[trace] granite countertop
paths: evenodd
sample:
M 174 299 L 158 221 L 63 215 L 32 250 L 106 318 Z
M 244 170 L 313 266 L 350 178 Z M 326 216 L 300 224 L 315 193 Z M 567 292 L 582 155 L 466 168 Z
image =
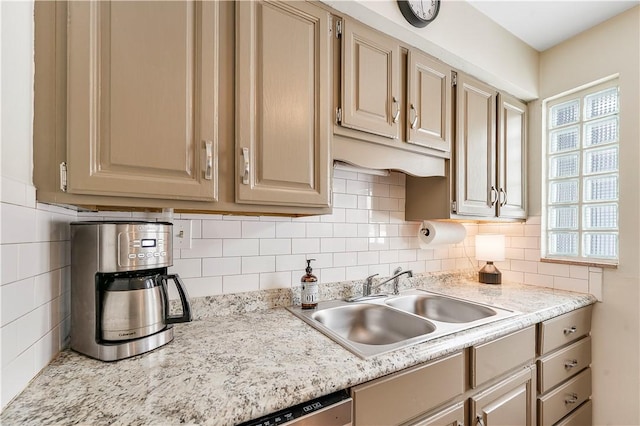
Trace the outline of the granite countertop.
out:
M 199 320 L 175 326 L 175 337 L 173 342 L 150 353 L 111 363 L 94 360 L 69 350 L 63 351 L 2 413 L 0 420 L 3 425 L 34 424 L 213 424 L 218 425 L 236 424 L 427 361 L 485 342 L 544 320 L 593 303 L 596 299 L 590 295 L 522 285 L 487 286 L 468 280 L 417 278 L 412 279 L 412 286 L 523 312 L 514 317 L 371 358 L 361 359 L 309 326 L 282 307 L 238 313 L 231 309 L 224 315 L 200 315 Z M 213 302 L 209 300 L 196 307 L 201 311 Z M 237 295 L 232 304 L 241 302 Z

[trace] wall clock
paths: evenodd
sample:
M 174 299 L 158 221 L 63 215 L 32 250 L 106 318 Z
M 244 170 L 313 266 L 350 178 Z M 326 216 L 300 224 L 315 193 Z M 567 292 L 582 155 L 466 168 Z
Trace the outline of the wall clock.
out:
M 440 0 L 397 0 L 398 5 L 401 12 L 405 19 L 412 25 L 420 28 L 424 27 L 431 22 L 437 17 L 440 7 Z

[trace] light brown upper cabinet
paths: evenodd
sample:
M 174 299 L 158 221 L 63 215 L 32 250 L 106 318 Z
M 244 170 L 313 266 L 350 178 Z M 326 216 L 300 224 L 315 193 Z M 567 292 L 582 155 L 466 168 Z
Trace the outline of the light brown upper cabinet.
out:
M 173 2 L 106 2 L 69 2 L 67 36 L 68 67 L 67 74 L 67 192 L 74 194 L 113 195 L 129 197 L 216 200 L 218 179 L 217 168 L 218 13 L 218 3 L 189 1 Z
M 496 177 L 496 91 L 489 86 L 469 77 L 459 73 L 457 78 L 456 97 L 456 133 L 455 152 L 457 213 L 465 215 L 490 216 L 495 215 L 495 205 L 497 201 L 498 193 L 495 185 Z
M 451 146 L 451 68 L 411 48 L 408 53 L 408 63 L 406 115 L 407 119 L 407 142 L 413 144 L 449 153 Z
M 527 119 L 527 106 L 522 102 L 509 95 L 499 93 L 498 98 L 498 186 L 498 217 L 521 219 L 526 219 L 526 178 L 527 174 L 526 149 Z
M 236 3 L 237 18 L 236 97 L 236 127 L 237 183 L 236 202 L 241 203 L 316 206 L 330 206 L 331 167 L 330 146 L 331 124 L 330 113 L 332 80 L 330 55 L 331 16 L 329 12 L 310 3 L 294 2 L 241 1 Z
M 401 89 L 400 46 L 397 41 L 381 33 L 350 19 L 343 19 L 342 24 L 342 104 L 338 119 L 342 126 L 359 130 L 390 138 L 396 139 L 400 137 Z
M 462 73 L 456 73 L 454 112 L 455 116 L 454 143 L 455 148 L 445 177 L 434 177 L 422 178 L 407 176 L 406 220 L 445 219 L 453 218 L 464 219 L 526 219 L 526 160 L 527 106 L 511 96 L 497 92 L 494 88 Z
M 334 56 L 334 106 L 335 110 L 333 148 L 334 159 L 373 169 L 396 169 L 415 176 L 444 176 L 444 159 L 451 157 L 451 68 L 431 57 L 351 18 L 345 17 L 335 23 Z

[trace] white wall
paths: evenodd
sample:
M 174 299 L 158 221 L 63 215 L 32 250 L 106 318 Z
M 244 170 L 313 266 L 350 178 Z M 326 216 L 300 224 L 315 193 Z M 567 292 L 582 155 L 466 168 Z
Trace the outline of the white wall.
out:
M 0 288 L 0 326 L 1 404 L 2 408 L 64 347 L 69 331 L 69 246 L 68 223 L 75 218 L 75 212 L 36 204 L 35 189 L 32 185 L 33 53 L 33 2 L 1 2 L 2 84 L 1 116 L 2 139 L 1 144 L 0 251 L 1 255 Z
M 593 321 L 593 380 L 594 424 L 625 425 L 640 425 L 640 308 L 640 190 L 640 109 L 640 5 L 541 54 L 540 67 L 540 99 L 555 95 L 604 77 L 619 73 L 620 95 L 620 211 L 619 215 L 620 233 L 620 264 L 618 269 L 605 269 L 603 279 L 603 302 L 595 306 Z M 535 186 L 540 179 L 539 163 L 528 180 Z M 538 137 L 531 141 L 531 150 L 540 150 Z M 541 127 L 539 120 L 531 122 L 531 127 Z M 540 109 L 539 101 L 533 107 Z M 540 117 L 539 111 L 534 115 Z

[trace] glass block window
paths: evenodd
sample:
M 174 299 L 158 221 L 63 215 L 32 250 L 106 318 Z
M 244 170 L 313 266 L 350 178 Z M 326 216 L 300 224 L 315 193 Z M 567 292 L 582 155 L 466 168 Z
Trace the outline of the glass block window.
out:
M 609 263 L 617 262 L 618 256 L 619 139 L 619 89 L 615 80 L 546 102 L 546 111 L 545 180 L 543 257 L 594 262 L 601 261 Z

